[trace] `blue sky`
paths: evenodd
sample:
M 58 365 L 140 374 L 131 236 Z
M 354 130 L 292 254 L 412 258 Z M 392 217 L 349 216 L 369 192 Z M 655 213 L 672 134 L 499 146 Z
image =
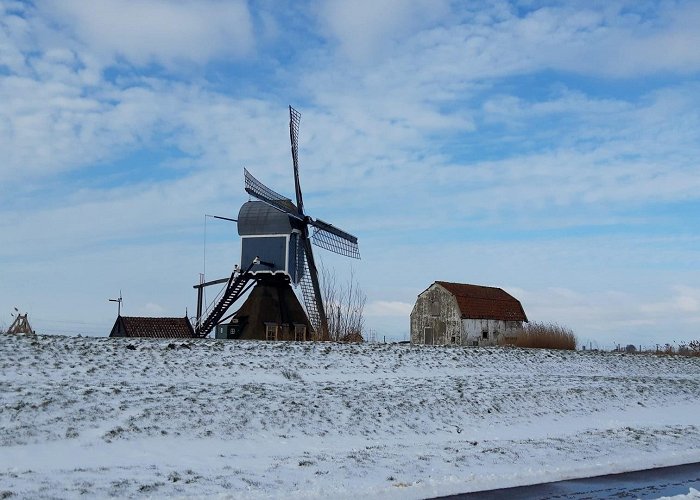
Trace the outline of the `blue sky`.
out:
M 116 313 L 108 299 L 123 291 L 126 315 L 179 315 L 194 308 L 193 285 L 203 270 L 204 213 L 234 216 L 244 201 L 243 166 L 276 191 L 293 195 L 286 106 L 292 103 L 302 114 L 300 145 L 301 178 L 307 211 L 358 236 L 363 258 L 351 266 L 368 297 L 365 323 L 381 337 L 406 338 L 410 309 L 417 295 L 436 279 L 503 287 L 521 300 L 530 319 L 568 325 L 585 341 L 604 347 L 617 343 L 649 344 L 700 339 L 700 30 L 700 2 L 466 2 L 381 0 L 346 2 L 99 0 L 89 2 L 0 2 L 0 324 L 10 325 L 12 306 L 27 311 L 39 332 L 107 335 Z M 234 226 L 220 221 L 207 222 L 206 274 L 211 280 L 227 274 L 240 255 Z M 324 263 L 345 277 L 350 263 L 319 250 Z

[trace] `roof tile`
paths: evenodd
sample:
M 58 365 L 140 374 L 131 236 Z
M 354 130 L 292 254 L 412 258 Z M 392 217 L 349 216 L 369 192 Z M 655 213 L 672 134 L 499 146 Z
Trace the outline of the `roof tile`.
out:
M 121 316 L 127 337 L 175 338 L 194 338 L 194 333 L 192 327 L 189 321 L 186 317 L 177 318 L 163 317 L 131 317 Z
M 510 321 L 528 321 L 521 303 L 515 298 L 500 288 L 440 281 L 435 282 L 444 288 L 456 298 L 462 318 L 481 319 L 492 319 Z

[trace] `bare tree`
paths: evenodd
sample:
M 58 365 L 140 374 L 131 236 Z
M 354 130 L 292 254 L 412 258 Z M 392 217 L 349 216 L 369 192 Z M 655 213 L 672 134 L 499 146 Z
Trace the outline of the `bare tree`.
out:
M 364 320 L 364 308 L 366 301 L 366 296 L 360 287 L 352 268 L 346 281 L 341 283 L 338 279 L 336 274 L 320 263 L 321 289 L 328 322 L 329 338 L 333 341 L 356 342 L 363 342 Z

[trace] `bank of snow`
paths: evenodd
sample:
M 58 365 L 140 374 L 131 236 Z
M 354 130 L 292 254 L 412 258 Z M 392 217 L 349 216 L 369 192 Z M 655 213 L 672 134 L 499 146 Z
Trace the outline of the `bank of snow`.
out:
M 105 339 L 54 337 L 20 338 L 0 337 L 0 491 L 29 497 L 115 496 L 328 497 L 417 498 L 700 461 L 700 358 L 514 349 L 287 343 Z

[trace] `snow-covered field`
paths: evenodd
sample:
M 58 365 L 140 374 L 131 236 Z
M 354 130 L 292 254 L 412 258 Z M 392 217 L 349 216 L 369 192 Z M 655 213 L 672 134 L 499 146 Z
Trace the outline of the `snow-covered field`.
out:
M 418 498 L 700 461 L 700 358 L 515 349 L 289 343 L 107 339 L 59 337 L 17 338 L 5 335 L 0 340 L 0 497 L 106 497 L 110 496 L 185 497 Z

